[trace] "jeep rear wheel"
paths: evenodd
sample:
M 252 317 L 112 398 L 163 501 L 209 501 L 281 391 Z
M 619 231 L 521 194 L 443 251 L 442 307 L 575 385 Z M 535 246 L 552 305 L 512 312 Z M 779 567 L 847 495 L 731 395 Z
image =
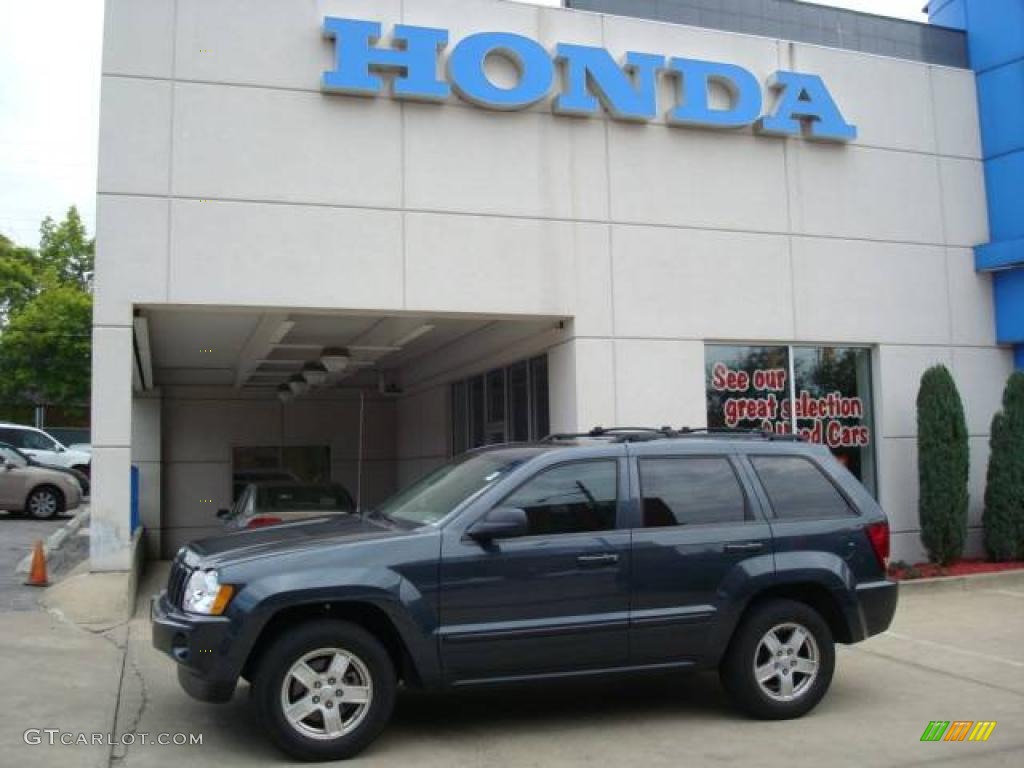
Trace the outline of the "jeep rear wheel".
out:
M 380 732 L 391 716 L 397 683 L 394 665 L 382 644 L 360 626 L 342 621 L 324 620 L 305 624 L 277 639 L 265 653 L 255 674 L 253 693 L 260 716 L 277 745 L 291 756 L 304 760 L 337 760 L 352 757 L 366 747 Z
M 835 657 L 833 638 L 827 623 L 815 610 L 802 603 L 786 600 L 771 600 L 755 607 L 739 626 L 721 665 L 720 674 L 723 685 L 733 702 L 750 715 L 762 719 L 787 719 L 801 716 L 813 708 L 827 692 L 834 671 Z

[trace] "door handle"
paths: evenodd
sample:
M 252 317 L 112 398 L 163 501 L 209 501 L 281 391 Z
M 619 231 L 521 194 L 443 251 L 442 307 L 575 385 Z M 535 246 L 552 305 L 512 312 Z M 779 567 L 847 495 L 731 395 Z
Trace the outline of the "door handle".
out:
M 764 549 L 764 542 L 748 542 L 744 543 L 724 544 L 724 552 L 729 553 L 749 553 L 758 552 Z
M 617 564 L 619 560 L 619 555 L 610 553 L 605 554 L 583 555 L 576 557 L 577 566 L 586 567 L 594 568 Z

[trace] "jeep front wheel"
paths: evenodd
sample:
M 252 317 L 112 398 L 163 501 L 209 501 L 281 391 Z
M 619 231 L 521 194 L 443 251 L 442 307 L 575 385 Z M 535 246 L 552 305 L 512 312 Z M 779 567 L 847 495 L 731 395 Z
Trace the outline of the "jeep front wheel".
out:
M 304 760 L 338 760 L 354 756 L 375 739 L 389 719 L 393 708 L 397 683 L 394 666 L 385 648 L 362 627 L 348 622 L 323 620 L 305 624 L 277 639 L 263 656 L 255 677 L 253 693 L 260 716 L 278 746 L 293 757 Z
M 735 704 L 749 714 L 760 719 L 787 719 L 801 716 L 813 708 L 827 692 L 834 671 L 835 655 L 833 639 L 828 625 L 816 611 L 805 604 L 787 600 L 771 600 L 757 606 L 740 624 L 721 665 L 720 674 L 723 685 Z

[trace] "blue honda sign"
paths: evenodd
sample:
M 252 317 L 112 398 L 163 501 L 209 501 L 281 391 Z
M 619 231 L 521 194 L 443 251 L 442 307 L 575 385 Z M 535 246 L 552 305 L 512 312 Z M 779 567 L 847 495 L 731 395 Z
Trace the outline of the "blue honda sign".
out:
M 381 74 L 392 74 L 392 97 L 433 103 L 447 100 L 453 90 L 463 100 L 491 110 L 522 110 L 543 100 L 558 88 L 552 107 L 555 114 L 589 116 L 603 109 L 616 119 L 643 122 L 652 120 L 663 110 L 670 125 L 724 128 L 753 127 L 757 133 L 775 136 L 803 135 L 810 139 L 844 142 L 857 138 L 857 128 L 846 121 L 820 76 L 787 71 L 774 72 L 766 85 L 769 95 L 774 95 L 774 108 L 767 114 L 761 84 L 751 72 L 733 64 L 631 52 L 619 63 L 603 48 L 558 43 L 553 53 L 532 39 L 517 34 L 494 32 L 472 34 L 462 39 L 448 52 L 445 78 L 439 75 L 439 57 L 449 44 L 448 30 L 404 25 L 394 26 L 391 46 L 381 46 L 382 28 L 379 22 L 327 17 L 323 26 L 324 35 L 335 42 L 335 67 L 322 75 L 322 91 L 367 96 L 378 96 L 384 85 Z M 519 75 L 511 86 L 497 84 L 487 75 L 488 58 L 501 57 L 514 65 Z M 673 105 L 658 107 L 658 79 L 671 77 L 677 97 Z M 730 97 L 728 106 L 711 106 L 711 86 L 723 87 Z

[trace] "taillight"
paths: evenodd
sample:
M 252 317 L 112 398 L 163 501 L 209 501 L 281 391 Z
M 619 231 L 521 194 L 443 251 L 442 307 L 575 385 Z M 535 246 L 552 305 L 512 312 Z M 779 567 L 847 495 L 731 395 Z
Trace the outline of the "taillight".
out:
M 890 532 L 888 522 L 883 521 L 870 524 L 866 527 L 866 532 L 874 552 L 883 570 L 887 570 L 890 554 Z
M 279 524 L 283 522 L 282 518 L 270 516 L 257 516 L 249 520 L 246 526 L 248 528 L 256 528 Z

